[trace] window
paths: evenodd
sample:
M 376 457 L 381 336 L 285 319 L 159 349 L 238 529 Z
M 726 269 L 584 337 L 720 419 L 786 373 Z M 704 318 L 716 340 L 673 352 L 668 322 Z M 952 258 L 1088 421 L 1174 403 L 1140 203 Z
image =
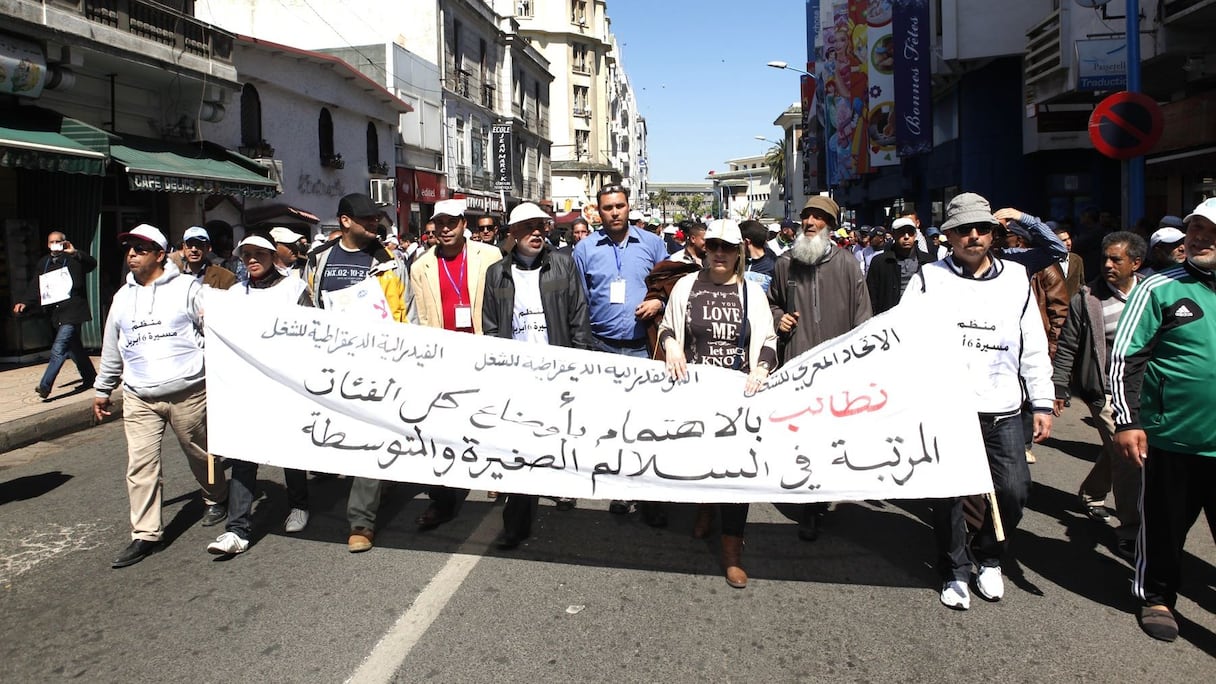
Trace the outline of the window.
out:
M 255 87 L 250 84 L 245 84 L 242 89 L 240 107 L 241 145 L 247 147 L 258 147 L 263 140 L 261 106 L 260 97 Z
M 575 130 L 576 148 L 576 155 L 581 158 L 587 156 L 589 153 L 589 138 L 590 132 L 586 130 Z
M 466 164 L 465 151 L 465 141 L 466 129 L 464 120 L 460 118 L 456 118 L 455 123 L 455 142 L 454 140 L 456 162 L 458 166 L 463 166 Z
M 366 148 L 367 162 L 369 167 L 380 164 L 378 133 L 374 123 L 368 122 L 366 132 Z
M 574 94 L 572 112 L 576 117 L 590 117 L 589 104 L 589 88 L 584 86 L 579 86 L 575 85 L 573 89 Z
M 587 5 L 586 0 L 572 0 L 571 5 L 571 22 L 583 26 L 587 26 Z
M 517 0 L 516 5 L 516 17 L 522 17 L 529 18 L 533 17 L 534 9 L 534 0 Z
M 332 116 L 327 108 L 322 108 L 320 112 L 318 123 L 318 133 L 319 153 L 322 161 L 322 165 L 327 165 L 326 162 L 334 156 L 334 137 Z
M 586 74 L 591 72 L 588 61 L 588 46 L 585 44 L 574 42 L 572 45 L 573 56 L 572 63 L 573 72 L 580 73 Z
M 480 126 L 475 120 L 471 124 L 471 165 L 474 171 L 479 173 L 488 170 L 488 159 L 486 158 L 485 151 L 488 147 L 489 128 L 486 126 Z

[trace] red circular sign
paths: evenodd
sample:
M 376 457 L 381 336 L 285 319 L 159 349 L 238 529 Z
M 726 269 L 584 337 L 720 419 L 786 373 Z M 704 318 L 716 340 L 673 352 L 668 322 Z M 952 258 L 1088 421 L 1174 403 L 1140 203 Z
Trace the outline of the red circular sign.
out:
M 1145 155 L 1157 144 L 1163 131 L 1163 120 L 1161 111 L 1155 100 L 1143 94 L 1124 91 L 1110 96 L 1101 101 L 1095 109 L 1089 121 L 1089 135 L 1096 149 L 1105 156 L 1115 159 L 1125 160 Z

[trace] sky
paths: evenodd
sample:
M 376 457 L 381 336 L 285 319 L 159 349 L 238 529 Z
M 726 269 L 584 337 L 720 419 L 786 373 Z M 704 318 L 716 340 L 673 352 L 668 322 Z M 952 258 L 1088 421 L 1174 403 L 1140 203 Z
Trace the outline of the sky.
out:
M 783 131 L 772 123 L 786 108 L 799 101 L 799 73 L 765 66 L 768 61 L 787 61 L 792 67 L 805 68 L 806 58 L 805 0 L 794 0 L 607 0 L 607 13 L 621 49 L 623 65 L 636 94 L 639 110 L 647 122 L 649 182 L 677 182 L 704 181 L 709 170 L 726 171 L 726 159 L 765 153 L 771 145 L 753 138 L 759 134 L 777 142 Z

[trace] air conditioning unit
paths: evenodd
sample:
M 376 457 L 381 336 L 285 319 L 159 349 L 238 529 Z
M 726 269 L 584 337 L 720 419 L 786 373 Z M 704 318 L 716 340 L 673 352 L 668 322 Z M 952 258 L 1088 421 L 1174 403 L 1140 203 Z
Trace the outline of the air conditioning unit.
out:
M 283 180 L 284 176 L 282 160 L 266 158 L 255 158 L 254 161 L 265 168 L 269 171 L 269 178 L 275 182 L 276 186 L 276 191 L 281 194 L 283 191 Z
M 369 196 L 374 203 L 378 205 L 394 205 L 396 200 L 395 191 L 395 179 L 371 179 L 369 186 Z

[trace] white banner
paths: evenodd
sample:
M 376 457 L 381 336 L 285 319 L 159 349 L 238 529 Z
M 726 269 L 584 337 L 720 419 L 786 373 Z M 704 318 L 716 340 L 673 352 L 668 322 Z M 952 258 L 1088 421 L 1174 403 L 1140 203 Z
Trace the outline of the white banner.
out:
M 66 266 L 40 274 L 39 279 L 40 305 L 47 306 L 65 301 L 70 298 L 73 281 L 69 270 Z
M 779 368 L 760 393 L 744 397 L 744 374 L 720 368 L 692 365 L 688 382 L 671 383 L 661 362 L 491 338 L 397 323 L 364 322 L 318 309 L 266 310 L 257 299 L 219 291 L 209 296 L 206 316 L 209 441 L 215 455 L 316 471 L 464 488 L 580 498 L 691 502 L 790 502 L 930 498 L 988 492 L 992 486 L 976 418 L 965 399 L 974 393 L 952 373 L 926 380 L 921 367 L 948 345 L 925 319 L 901 306 Z

